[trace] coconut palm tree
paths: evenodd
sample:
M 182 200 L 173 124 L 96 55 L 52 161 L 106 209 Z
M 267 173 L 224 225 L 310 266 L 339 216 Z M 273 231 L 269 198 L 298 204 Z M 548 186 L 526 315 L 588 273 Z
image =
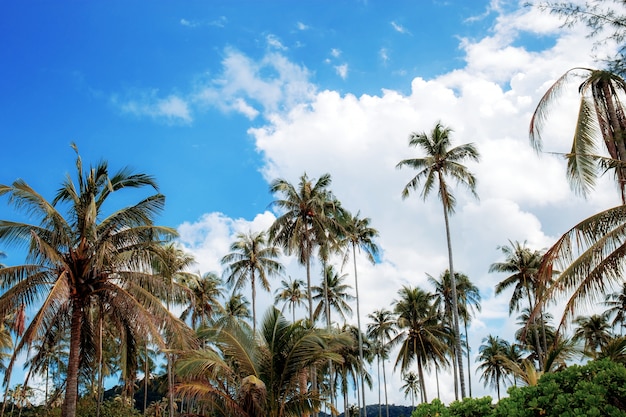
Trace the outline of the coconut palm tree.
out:
M 532 250 L 526 246 L 526 243 L 514 242 L 509 241 L 509 245 L 499 247 L 505 257 L 505 261 L 492 263 L 489 269 L 489 273 L 496 272 L 510 274 L 496 285 L 495 290 L 496 296 L 512 287 L 513 289 L 509 306 L 509 316 L 520 309 L 521 300 L 525 298 L 530 312 L 535 308 L 536 301 L 540 296 L 545 284 L 539 281 L 538 271 L 542 261 L 542 253 L 536 250 Z M 543 351 L 547 350 L 547 343 L 541 344 L 536 317 L 532 316 L 528 324 L 532 326 L 534 334 L 534 345 L 540 366 L 544 359 Z
M 186 321 L 189 317 L 192 328 L 196 329 L 201 326 L 208 326 L 214 316 L 219 315 L 222 311 L 223 307 L 220 302 L 220 300 L 223 294 L 222 281 L 216 272 L 207 272 L 201 276 L 195 274 L 192 279 L 185 283 L 191 291 L 191 301 L 187 307 L 183 310 L 180 316 L 181 320 Z
M 177 369 L 184 381 L 178 388 L 182 394 L 209 405 L 221 414 L 242 417 L 266 416 L 271 417 L 297 417 L 318 409 L 323 401 L 315 391 L 302 392 L 299 388 L 302 377 L 309 367 L 321 365 L 328 360 L 341 361 L 341 357 L 335 352 L 349 341 L 344 337 L 334 337 L 322 330 L 303 326 L 302 322 L 291 323 L 285 320 L 278 309 L 270 308 L 264 316 L 257 338 L 245 327 L 237 326 L 234 322 L 225 327 L 202 330 L 207 340 L 213 341 L 211 348 L 189 352 L 178 363 Z
M 432 304 L 433 295 L 419 288 L 412 288 L 405 286 L 399 291 L 399 299 L 394 301 L 394 312 L 397 316 L 397 325 L 400 331 L 397 336 L 393 339 L 392 343 L 400 345 L 395 367 L 400 366 L 402 372 L 407 372 L 414 360 L 417 368 L 417 374 L 421 382 L 421 397 L 423 402 L 428 402 L 425 384 L 424 369 L 430 361 L 436 360 L 442 362 L 446 361 L 445 357 L 448 351 L 447 341 L 451 338 L 448 330 L 439 319 L 439 315 Z
M 195 264 L 195 258 L 190 254 L 186 253 L 183 249 L 172 243 L 161 246 L 154 256 L 152 264 L 153 270 L 164 280 L 167 290 L 162 296 L 165 301 L 167 310 L 170 311 L 172 304 L 183 305 L 187 303 L 191 297 L 189 289 L 181 283 L 192 281 L 195 275 L 188 270 L 191 266 Z M 165 352 L 167 369 L 169 416 L 174 417 L 174 379 L 173 366 L 174 358 L 171 352 Z M 170 349 L 181 347 L 174 344 L 170 336 L 166 334 L 166 338 Z
M 307 296 L 304 288 L 306 284 L 303 280 L 298 279 L 292 280 L 290 276 L 288 280 L 281 280 L 281 287 L 277 289 L 274 301 L 277 303 L 282 300 L 285 303 L 281 312 L 283 312 L 285 307 L 288 305 L 292 312 L 292 321 L 295 322 L 295 308 L 301 306 L 304 300 Z
M 317 302 L 313 315 L 315 322 L 319 317 L 324 317 L 329 324 L 332 323 L 330 314 L 333 310 L 339 314 L 344 323 L 346 318 L 352 315 L 352 309 L 349 303 L 355 299 L 353 295 L 349 293 L 351 287 L 345 283 L 348 274 L 339 274 L 332 265 L 327 265 L 324 270 L 322 286 L 312 286 L 313 295 L 313 300 Z
M 478 289 L 465 274 L 455 272 L 455 279 L 457 296 L 461 302 L 459 305 L 459 315 L 464 324 L 465 341 L 467 349 L 467 362 L 468 370 L 470 369 L 470 349 L 468 335 L 468 326 L 475 311 L 481 311 L 481 297 Z M 429 282 L 435 289 L 435 293 L 434 305 L 439 311 L 448 327 L 452 328 L 453 319 L 452 314 L 453 305 L 452 298 L 452 293 L 449 270 L 445 270 L 437 279 L 426 273 Z M 472 397 L 471 378 L 471 373 L 468 372 L 468 378 L 469 396 Z
M 574 341 L 580 341 L 584 342 L 584 353 L 594 359 L 598 356 L 598 352 L 609 343 L 613 336 L 610 331 L 610 325 L 608 321 L 608 315 L 605 313 L 601 314 L 593 314 L 590 316 L 579 316 L 573 321 L 576 326 L 573 336 Z
M 367 316 L 371 321 L 367 327 L 367 336 L 376 342 L 376 355 L 379 362 L 382 362 L 383 378 L 383 382 L 386 410 L 387 417 L 389 417 L 389 410 L 387 390 L 387 381 L 385 369 L 385 363 L 388 358 L 388 354 L 391 348 L 390 342 L 398 332 L 396 319 L 393 313 L 385 308 L 381 308 L 372 312 Z M 380 380 L 379 382 L 379 398 L 380 396 Z
M 619 95 L 626 92 L 626 82 L 618 75 L 608 71 L 577 67 L 569 70 L 564 74 L 548 89 L 539 102 L 530 122 L 529 133 L 531 143 L 538 152 L 542 149 L 541 132 L 547 119 L 550 108 L 555 106 L 554 102 L 572 78 L 584 77 L 578 89 L 580 96 L 580 102 L 577 122 L 575 128 L 571 151 L 565 155 L 568 162 L 567 171 L 568 180 L 575 191 L 585 196 L 593 189 L 599 172 L 614 171 L 622 202 L 626 205 L 626 144 L 624 134 L 626 127 L 626 114 Z M 600 155 L 602 144 L 608 153 L 608 157 Z
M 498 400 L 500 400 L 500 387 L 508 371 L 506 359 L 509 348 L 509 343 L 497 336 L 490 335 L 482 340 L 482 344 L 479 348 L 479 356 L 476 360 L 480 361 L 478 369 L 482 371 L 481 379 L 485 386 L 495 387 L 497 392 Z
M 408 197 L 411 191 L 417 189 L 419 185 L 423 183 L 421 194 L 424 201 L 436 187 L 442 203 L 447 240 L 449 268 L 453 300 L 453 329 L 455 337 L 457 364 L 462 397 L 465 397 L 465 385 L 463 368 L 459 321 L 459 311 L 453 262 L 449 215 L 454 212 L 456 200 L 449 187 L 448 179 L 452 179 L 459 184 L 464 185 L 476 198 L 476 179 L 463 163 L 468 160 L 478 162 L 479 154 L 474 144 L 470 143 L 451 148 L 450 134 L 452 131 L 450 127 L 445 127 L 438 121 L 429 136 L 426 132 L 418 133 L 412 133 L 409 138 L 409 146 L 420 148 L 426 154 L 424 157 L 402 160 L 395 166 L 399 168 L 408 167 L 419 171 L 402 190 L 402 198 Z
M 359 292 L 357 268 L 356 258 L 357 250 L 364 253 L 369 261 L 374 264 L 379 251 L 378 246 L 374 243 L 374 239 L 379 235 L 378 231 L 370 226 L 370 218 L 360 218 L 359 212 L 354 216 L 345 209 L 341 214 L 340 219 L 342 239 L 342 245 L 346 247 L 344 255 L 344 264 L 351 255 L 353 260 L 355 283 L 357 314 L 357 326 L 359 330 L 359 337 L 362 335 Z M 362 376 L 361 381 L 362 405 L 365 415 L 367 416 L 364 381 Z M 364 363 L 362 350 L 363 340 L 359 340 L 360 363 Z
M 224 273 L 227 285 L 237 292 L 249 281 L 252 293 L 252 307 L 253 331 L 256 331 L 256 288 L 257 280 L 263 290 L 270 291 L 269 277 L 281 275 L 284 269 L 281 263 L 276 260 L 280 253 L 278 247 L 268 243 L 266 232 L 250 232 L 244 233 L 238 233 L 230 247 L 231 252 L 221 259 L 221 263 L 225 266 Z
M 623 283 L 622 286 L 621 291 L 612 293 L 607 295 L 605 299 L 604 305 L 608 307 L 607 313 L 613 317 L 612 326 L 614 327 L 618 325 L 620 326 L 620 334 L 623 334 L 623 329 L 626 324 L 626 283 Z
M 411 404 L 414 409 L 415 405 L 415 398 L 423 391 L 421 387 L 423 384 L 420 380 L 419 376 L 413 372 L 404 373 L 402 379 L 404 383 L 401 388 L 402 388 L 405 395 L 405 399 L 409 395 L 411 399 Z
M 10 185 L 0 185 L 0 194 L 8 197 L 9 204 L 30 214 L 30 218 L 39 220 L 38 224 L 0 220 L 0 242 L 26 246 L 28 264 L 0 268 L 0 315 L 4 315 L 23 304 L 36 307 L 36 311 L 17 347 L 18 351 L 29 345 L 47 330 L 49 321 L 60 314 L 68 314 L 70 341 L 65 396 L 62 412 L 65 417 L 75 417 L 78 394 L 78 379 L 81 360 L 92 351 L 95 344 L 88 334 L 82 332 L 92 300 L 97 299 L 108 306 L 107 314 L 127 319 L 125 323 L 129 325 L 137 339 L 150 335 L 164 347 L 159 331 L 164 327 L 183 342 L 192 341 L 191 334 L 186 326 L 170 314 L 151 290 L 163 289 L 164 284 L 160 278 L 149 273 L 153 252 L 161 240 L 175 236 L 174 229 L 154 225 L 154 219 L 164 206 L 164 196 L 157 194 L 150 196 L 131 206 L 113 211 L 106 205 L 111 196 L 122 190 L 137 189 L 147 186 L 159 190 L 153 178 L 144 174 L 134 174 L 127 167 L 110 176 L 106 161 L 84 171 L 80 155 L 76 158 L 77 174 L 74 181 L 69 175 L 50 203 L 23 180 L 17 180 Z

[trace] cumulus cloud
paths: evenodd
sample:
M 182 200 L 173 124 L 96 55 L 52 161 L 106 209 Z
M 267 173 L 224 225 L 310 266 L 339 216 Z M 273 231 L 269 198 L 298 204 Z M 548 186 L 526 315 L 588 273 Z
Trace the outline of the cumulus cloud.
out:
M 334 67 L 337 73 L 341 78 L 345 80 L 347 78 L 348 74 L 348 64 L 342 64 Z
M 436 277 L 448 267 L 442 207 L 435 193 L 425 200 L 414 194 L 404 201 L 399 193 L 416 172 L 394 168 L 400 160 L 418 156 L 418 151 L 407 145 L 410 132 L 428 132 L 438 120 L 453 128 L 452 145 L 474 142 L 481 154 L 481 162 L 467 165 L 478 177 L 478 201 L 461 188 L 453 188 L 458 202 L 451 224 L 455 269 L 468 275 L 481 290 L 484 308 L 472 324 L 469 340 L 474 358 L 484 336 L 496 333 L 511 340 L 517 324 L 507 314 L 507 294 L 495 298 L 492 287 L 504 276 L 488 273 L 489 266 L 503 255 L 497 248 L 511 240 L 525 241 L 536 250 L 549 246 L 565 230 L 603 205 L 619 202 L 613 187 L 598 187 L 593 202 L 574 197 L 565 179 L 565 163 L 560 153 L 567 152 L 577 107 L 576 91 L 566 94 L 553 114 L 546 136 L 546 148 L 555 152 L 537 156 L 528 143 L 528 123 L 534 107 L 545 90 L 562 72 L 573 66 L 589 64 L 590 41 L 575 31 L 561 31 L 549 49 L 533 52 L 515 44 L 519 33 L 550 33 L 546 19 L 533 27 L 534 8 L 526 8 L 507 14 L 501 11 L 497 24 L 487 38 L 461 40 L 466 62 L 459 68 L 428 80 L 415 75 L 408 94 L 386 89 L 377 94 L 359 96 L 318 89 L 310 82 L 308 70 L 275 53 L 256 61 L 234 50 L 227 51 L 222 75 L 203 90 L 207 100 L 218 100 L 234 108 L 234 102 L 257 104 L 266 122 L 248 131 L 266 160 L 262 172 L 268 182 L 279 177 L 295 183 L 305 171 L 313 179 L 330 172 L 333 180 L 331 188 L 346 209 L 361 212 L 381 234 L 377 242 L 382 250 L 380 262 L 373 266 L 360 256 L 357 262 L 363 318 L 377 308 L 390 305 L 403 285 L 428 287 L 427 273 Z M 194 252 L 209 256 L 222 256 L 235 221 L 213 213 L 193 224 L 181 225 L 181 237 Z M 398 373 L 390 382 L 390 402 L 402 403 Z M 443 386 L 452 386 L 450 375 L 439 375 Z M 475 382 L 474 395 L 490 393 Z M 442 392 L 445 402 L 454 398 L 453 391 Z M 271 213 L 262 214 L 266 226 L 272 222 Z M 434 375 L 428 375 L 427 386 L 435 386 Z M 249 222 L 260 225 L 258 218 Z

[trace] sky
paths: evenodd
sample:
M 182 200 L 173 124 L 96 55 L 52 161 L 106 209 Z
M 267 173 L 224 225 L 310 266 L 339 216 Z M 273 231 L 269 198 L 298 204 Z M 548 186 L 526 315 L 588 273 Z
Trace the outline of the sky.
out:
M 585 27 L 562 28 L 560 20 L 520 1 L 436 0 L 386 2 L 377 0 L 299 1 L 164 1 L 50 2 L 4 2 L 0 20 L 0 81 L 0 183 L 9 184 L 19 177 L 50 199 L 67 174 L 74 174 L 75 155 L 69 144 L 75 142 L 86 166 L 105 159 L 113 171 L 126 166 L 155 176 L 167 203 L 158 223 L 178 228 L 180 245 L 195 256 L 197 272 L 221 271 L 220 262 L 237 232 L 266 230 L 275 218 L 268 183 L 279 177 L 296 184 L 304 173 L 315 179 L 328 172 L 332 178 L 331 190 L 347 209 L 368 218 L 379 233 L 380 261 L 373 266 L 363 257 L 357 257 L 362 323 L 373 310 L 391 306 L 402 286 L 428 287 L 427 274 L 437 277 L 449 266 L 441 204 L 435 193 L 425 200 L 416 193 L 403 200 L 400 192 L 415 173 L 394 168 L 400 160 L 423 156 L 407 145 L 410 133 L 429 132 L 438 120 L 453 129 L 452 144 L 474 143 L 481 155 L 480 163 L 467 163 L 477 179 L 478 200 L 461 188 L 453 188 L 458 203 L 450 224 L 455 270 L 467 274 L 482 293 L 482 311 L 473 319 L 468 333 L 474 359 L 483 338 L 491 334 L 511 341 L 518 326 L 508 315 L 509 294 L 494 296 L 494 286 L 506 276 L 487 272 L 491 264 L 503 260 L 499 247 L 513 241 L 526 242 L 530 248 L 545 249 L 581 219 L 620 202 L 610 178 L 602 179 L 587 200 L 573 193 L 567 182 L 562 154 L 569 150 L 577 108 L 577 84 L 567 90 L 551 114 L 544 133 L 544 152 L 539 156 L 528 143 L 528 123 L 538 101 L 549 86 L 568 69 L 579 66 L 598 67 L 594 57 L 614 50 L 611 44 L 594 49 Z M 389 379 L 389 401 L 396 404 L 411 404 L 402 392 L 399 371 Z M 473 363 L 471 372 L 473 396 L 496 394 L 484 386 Z M 294 259 L 283 257 L 290 277 L 305 279 L 305 272 Z M 450 375 L 440 375 L 443 402 L 454 400 Z M 21 263 L 21 254 L 15 248 L 0 246 L 8 265 Z M 20 218 L 5 200 L 0 202 L 0 218 L 10 220 Z M 273 293 L 260 293 L 258 311 L 263 312 L 271 303 Z M 436 396 L 434 374 L 427 377 L 429 400 Z M 367 393 L 367 403 L 378 403 L 377 388 Z M 313 263 L 314 279 L 320 280 L 320 264 Z

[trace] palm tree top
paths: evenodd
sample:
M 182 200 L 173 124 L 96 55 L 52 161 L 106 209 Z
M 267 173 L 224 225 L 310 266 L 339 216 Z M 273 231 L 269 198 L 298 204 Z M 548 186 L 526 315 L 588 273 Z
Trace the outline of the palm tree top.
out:
M 425 132 L 419 133 L 412 132 L 409 138 L 409 145 L 420 149 L 426 153 L 424 157 L 401 160 L 395 168 L 411 167 L 419 172 L 407 183 L 402 192 L 402 197 L 407 198 L 412 190 L 417 189 L 419 185 L 423 183 L 421 195 L 424 200 L 430 195 L 434 188 L 438 188 L 440 198 L 449 212 L 454 212 L 455 198 L 448 190 L 443 177 L 449 177 L 453 179 L 459 184 L 464 185 L 474 197 L 478 198 L 476 191 L 476 178 L 462 163 L 467 160 L 479 162 L 480 156 L 476 146 L 472 143 L 451 147 L 450 135 L 453 130 L 449 127 L 445 127 L 441 122 L 437 122 L 435 126 L 429 134 Z

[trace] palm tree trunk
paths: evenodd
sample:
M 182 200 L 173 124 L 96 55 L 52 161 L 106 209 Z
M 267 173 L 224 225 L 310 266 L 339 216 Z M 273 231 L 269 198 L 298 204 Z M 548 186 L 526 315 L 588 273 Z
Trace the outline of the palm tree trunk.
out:
M 383 356 L 382 366 L 383 370 L 384 394 L 385 396 L 386 412 L 386 417 L 390 417 L 389 412 L 389 407 L 387 389 L 387 383 L 385 367 L 385 360 Z
M 428 403 L 424 375 L 422 362 L 420 357 L 418 357 L 417 360 L 418 373 L 420 381 L 422 403 Z
M 143 414 L 146 415 L 147 402 L 148 394 L 148 388 L 149 366 L 148 353 L 149 355 L 148 348 L 148 344 L 146 341 L 145 347 L 144 370 L 144 395 L 143 410 Z
M 99 326 L 98 343 L 98 373 L 97 396 L 97 402 L 96 417 L 100 417 L 101 406 L 103 398 L 103 358 L 103 340 L 102 336 L 103 326 L 103 319 L 102 304 L 100 304 L 98 321 Z
M 539 334 L 537 327 L 536 316 L 531 314 L 534 309 L 534 303 L 533 303 L 529 285 L 527 285 L 526 289 L 529 305 L 529 312 L 532 316 L 533 334 L 535 341 L 535 345 L 537 350 L 538 362 L 538 367 L 539 371 L 543 371 L 543 363 L 544 361 Z
M 470 355 L 470 351 L 468 335 L 467 321 L 465 319 L 464 321 L 465 337 L 467 345 L 467 361 L 468 379 L 469 397 L 472 398 L 472 390 L 471 375 L 470 368 L 471 370 Z
M 378 393 L 379 413 L 379 417 L 382 417 L 382 406 L 381 393 L 380 372 L 380 352 L 377 356 L 377 373 L 378 389 Z
M 462 355 L 459 324 L 458 304 L 456 282 L 454 271 L 450 229 L 447 206 L 444 202 L 443 207 L 448 251 L 450 280 L 452 293 L 453 315 L 453 323 L 455 338 L 455 345 L 461 394 L 461 398 L 465 398 L 465 384 L 463 368 Z M 440 174 L 439 183 L 442 184 L 441 174 Z M 445 195 L 442 189 L 441 195 Z
M 254 270 L 252 270 L 251 273 L 251 280 L 252 298 L 252 302 L 253 324 L 253 334 L 255 338 L 256 336 L 256 296 L 255 281 L 255 277 Z
M 62 417 L 75 417 L 78 395 L 78 379 L 80 359 L 80 345 L 83 314 L 83 308 L 82 303 L 74 300 L 71 320 L 70 343 L 70 347 L 66 380 L 66 388 L 65 399 L 62 408 Z
M 357 270 L 356 262 L 356 258 L 355 243 L 352 244 L 353 260 L 355 279 L 355 292 L 356 296 L 357 316 L 358 337 L 359 351 L 359 369 L 361 382 L 362 400 L 362 404 L 364 413 L 363 416 L 367 417 L 366 401 L 365 396 L 364 370 L 363 368 L 364 364 L 363 345 L 360 316 L 360 311 L 359 292 Z

